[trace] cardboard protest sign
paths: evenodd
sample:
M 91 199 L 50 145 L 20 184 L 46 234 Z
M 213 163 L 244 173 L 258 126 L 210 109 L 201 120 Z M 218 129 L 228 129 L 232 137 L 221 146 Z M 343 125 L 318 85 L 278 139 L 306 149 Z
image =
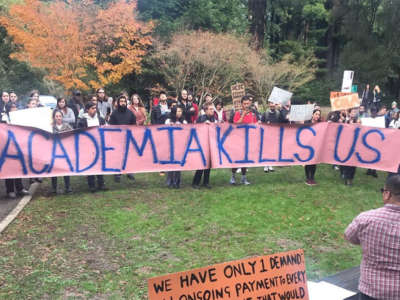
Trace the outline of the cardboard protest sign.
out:
M 238 83 L 236 84 L 231 86 L 231 93 L 235 110 L 237 110 L 241 108 L 241 100 L 244 95 L 245 97 L 245 87 L 243 83 Z
M 148 294 L 149 300 L 177 300 L 200 299 L 244 299 L 249 300 L 264 299 L 268 300 L 281 299 L 309 299 L 303 249 L 275 254 L 228 262 L 183 272 L 152 278 L 148 280 Z
M 331 92 L 330 94 L 331 110 L 333 111 L 344 110 L 352 108 L 359 107 L 360 105 L 360 100 L 357 93 L 349 93 L 335 92 Z
M 292 93 L 285 90 L 281 89 L 277 87 L 274 87 L 268 99 L 268 102 L 271 102 L 276 104 L 287 105 L 291 99 L 291 98 L 293 94 Z
M 291 105 L 290 113 L 289 116 L 289 120 L 292 121 L 304 121 L 311 120 L 313 111 L 315 107 L 313 104 L 307 104 L 305 105 Z
M 342 84 L 342 88 L 341 91 L 344 92 L 350 93 L 352 90 L 352 86 L 354 75 L 354 71 L 351 71 L 348 70 L 344 71 L 344 72 Z
M 366 118 L 361 118 L 361 123 L 364 127 L 365 126 L 380 128 L 386 128 L 386 124 L 384 115 L 379 117 L 373 118 L 370 117 Z
M 52 112 L 51 108 L 47 107 L 38 107 L 36 108 L 32 108 L 14 111 L 9 112 L 10 120 L 10 124 L 14 125 L 27 126 L 31 127 L 38 128 L 51 133 L 53 132 L 52 123 Z

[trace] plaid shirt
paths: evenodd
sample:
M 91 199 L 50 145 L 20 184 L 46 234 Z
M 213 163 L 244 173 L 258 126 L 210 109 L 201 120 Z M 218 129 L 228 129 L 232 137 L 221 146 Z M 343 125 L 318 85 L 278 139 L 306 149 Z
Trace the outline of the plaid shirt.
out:
M 387 204 L 382 207 L 377 209 L 364 212 L 357 216 L 347 228 L 345 232 L 345 238 L 352 243 L 361 245 L 363 254 L 360 270 L 360 275 L 359 290 L 363 293 L 373 298 L 385 300 L 400 300 L 400 205 L 391 204 Z

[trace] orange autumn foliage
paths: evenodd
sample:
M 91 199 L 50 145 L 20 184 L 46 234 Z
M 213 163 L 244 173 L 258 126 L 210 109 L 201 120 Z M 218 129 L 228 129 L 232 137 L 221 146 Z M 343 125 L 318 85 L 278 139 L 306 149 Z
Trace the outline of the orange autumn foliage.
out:
M 13 37 L 14 43 L 20 46 L 19 51 L 12 54 L 13 58 L 30 63 L 32 66 L 45 69 L 48 78 L 59 82 L 67 89 L 77 88 L 85 90 L 118 82 L 124 75 L 141 70 L 141 61 L 152 41 L 150 36 L 154 24 L 139 22 L 135 18 L 136 1 L 119 0 L 111 3 L 108 7 L 103 9 L 94 4 L 92 0 L 76 1 L 64 1 L 58 0 L 48 3 L 41 2 L 37 0 L 26 0 L 22 3 L 11 5 L 8 14 L 0 17 L 0 22 L 7 30 L 9 35 Z

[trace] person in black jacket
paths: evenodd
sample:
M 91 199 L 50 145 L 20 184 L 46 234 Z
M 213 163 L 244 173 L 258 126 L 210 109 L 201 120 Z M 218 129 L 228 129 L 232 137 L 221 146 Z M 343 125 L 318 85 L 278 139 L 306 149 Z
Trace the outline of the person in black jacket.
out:
M 165 122 L 170 112 L 170 110 L 167 103 L 167 96 L 165 92 L 160 92 L 159 99 L 160 100 L 158 104 L 152 108 L 151 115 L 151 124 L 165 124 Z
M 262 115 L 261 122 L 264 123 L 268 124 L 279 123 L 281 119 L 279 110 L 276 109 L 276 104 L 269 102 L 269 110 L 267 111 Z
M 79 115 L 79 111 L 83 108 L 82 94 L 81 93 L 79 90 L 73 92 L 73 97 L 68 101 L 67 106 L 73 110 L 75 116 L 75 120 L 78 120 Z
M 97 114 L 97 108 L 96 104 L 90 102 L 85 105 L 86 114 L 85 112 L 82 117 L 78 121 L 78 128 L 86 128 L 94 126 L 100 126 L 105 125 L 105 120 Z M 104 191 L 108 190 L 105 186 L 104 179 L 104 175 L 88 175 L 87 178 L 89 188 L 92 193 L 96 192 L 98 190 Z M 97 176 L 97 189 L 95 182 Z
M 136 125 L 136 118 L 134 114 L 127 108 L 127 99 L 125 95 L 121 95 L 118 97 L 117 104 L 117 109 L 112 112 L 109 123 L 111 125 Z
M 272 124 L 279 123 L 282 121 L 282 117 L 280 112 L 277 108 L 275 103 L 271 102 L 269 102 L 269 110 L 265 112 L 264 113 L 261 118 L 261 122 L 267 124 Z M 265 166 L 264 168 L 264 172 L 266 173 L 275 171 L 273 167 L 271 166 Z
M 196 189 L 198 189 L 200 184 L 202 175 L 204 174 L 203 179 L 203 187 L 208 188 L 212 188 L 209 184 L 209 180 L 210 174 L 211 169 L 207 169 L 203 170 L 197 170 L 195 173 L 192 183 L 192 187 Z M 212 103 L 206 103 L 203 107 L 205 114 L 200 116 L 199 117 L 196 123 L 206 123 L 208 124 L 217 123 L 217 122 L 214 115 L 214 107 Z
M 192 117 L 193 117 L 195 113 L 195 109 L 191 101 L 188 100 L 188 94 L 187 90 L 183 90 L 182 89 L 181 94 L 178 100 L 178 105 L 182 107 L 184 117 L 187 123 L 192 123 Z
M 117 109 L 113 111 L 110 117 L 109 124 L 112 125 L 136 125 L 136 118 L 134 114 L 134 113 L 127 108 L 127 97 L 122 94 L 118 97 L 117 102 Z M 120 182 L 121 180 L 121 174 L 116 174 L 118 175 L 114 175 L 114 181 L 116 182 Z M 135 179 L 133 174 L 129 174 L 127 175 L 130 180 L 134 180 Z
M 368 110 L 369 110 L 373 100 L 373 94 L 371 90 L 370 89 L 370 85 L 368 84 L 366 84 L 365 88 L 362 93 L 361 98 L 361 105 L 364 106 L 366 111 L 368 112 Z

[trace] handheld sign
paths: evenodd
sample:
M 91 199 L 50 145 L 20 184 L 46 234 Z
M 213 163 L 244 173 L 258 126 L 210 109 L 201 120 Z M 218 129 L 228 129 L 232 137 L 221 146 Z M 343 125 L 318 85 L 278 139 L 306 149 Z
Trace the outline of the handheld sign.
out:
M 385 117 L 383 116 L 374 118 L 369 117 L 365 118 L 361 118 L 361 123 L 364 127 L 365 126 L 380 128 L 385 128 L 386 126 L 385 121 Z
M 235 110 L 237 110 L 241 108 L 241 100 L 244 95 L 245 97 L 245 88 L 243 83 L 239 83 L 235 85 L 232 85 L 231 88 L 231 93 Z
M 342 88 L 341 90 L 342 92 L 346 92 L 348 93 L 352 91 L 352 84 L 354 76 L 354 71 L 351 71 L 348 70 L 344 71 L 344 72 L 342 84 Z
M 351 93 L 335 92 L 331 92 L 330 94 L 331 110 L 333 111 L 344 110 L 352 108 L 359 107 L 360 105 L 360 100 L 357 93 Z
M 285 90 L 281 89 L 277 87 L 274 87 L 268 100 L 268 102 L 271 102 L 276 104 L 287 105 L 289 102 L 293 94 L 292 93 Z
M 10 119 L 10 124 L 14 125 L 27 126 L 31 127 L 38 128 L 51 133 L 53 132 L 52 123 L 52 112 L 51 108 L 47 107 L 36 107 L 38 108 L 21 109 L 23 110 L 12 111 L 9 113 Z
M 289 121 L 304 121 L 309 120 L 312 118 L 312 114 L 315 106 L 312 104 L 307 104 L 305 105 L 291 105 L 291 107 L 289 117 Z
M 269 300 L 278 299 L 309 299 L 308 293 L 303 250 L 293 251 L 223 263 L 193 270 L 148 279 L 148 295 L 150 300 L 217 299 L 244 299 L 248 300 L 265 299 Z

